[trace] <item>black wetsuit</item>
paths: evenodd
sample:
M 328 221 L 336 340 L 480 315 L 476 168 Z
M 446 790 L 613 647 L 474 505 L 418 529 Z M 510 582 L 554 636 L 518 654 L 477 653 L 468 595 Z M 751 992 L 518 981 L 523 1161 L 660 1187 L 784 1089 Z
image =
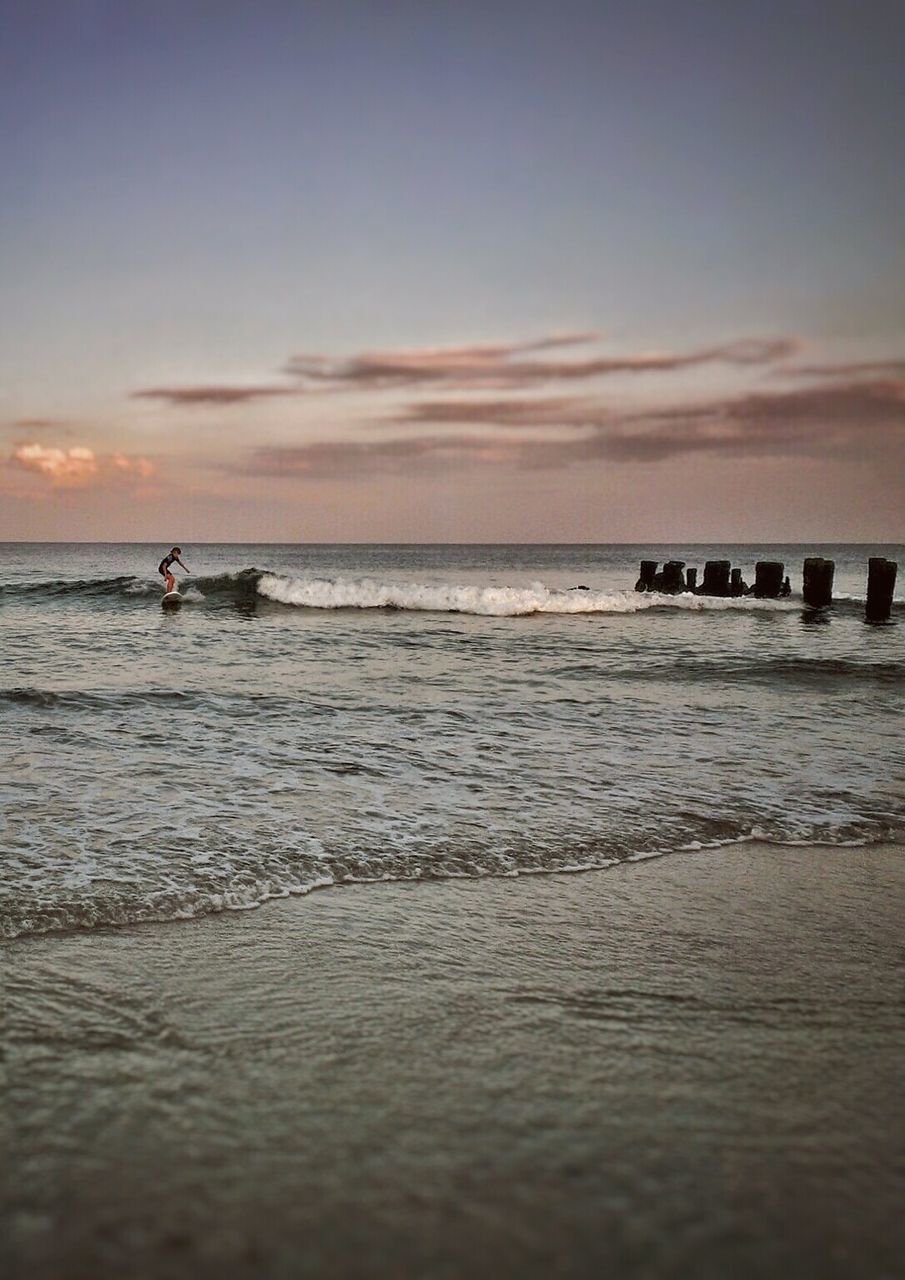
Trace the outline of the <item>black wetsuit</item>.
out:
M 163 558 L 159 565 L 158 570 L 161 575 L 166 576 L 167 571 L 173 563 L 177 561 L 178 557 L 172 552 Z

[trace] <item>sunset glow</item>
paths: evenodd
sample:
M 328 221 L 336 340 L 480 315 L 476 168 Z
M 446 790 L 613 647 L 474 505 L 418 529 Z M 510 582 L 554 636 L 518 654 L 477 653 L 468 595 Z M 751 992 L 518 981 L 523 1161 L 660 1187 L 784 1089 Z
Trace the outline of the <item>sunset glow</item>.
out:
M 905 503 L 905 353 L 902 87 L 893 67 L 903 24 L 893 12 L 830 6 L 810 25 L 806 6 L 662 6 L 664 27 L 620 4 L 520 7 L 516 26 L 502 6 L 389 6 L 379 20 L 366 4 L 231 6 L 123 6 L 107 2 L 53 7 L 52 33 L 43 6 L 7 8 L 0 57 L 5 199 L 0 210 L 0 264 L 7 292 L 0 363 L 0 538 L 70 538 L 203 539 L 500 541 L 901 537 Z M 69 491 L 65 505 L 44 502 L 48 489 Z

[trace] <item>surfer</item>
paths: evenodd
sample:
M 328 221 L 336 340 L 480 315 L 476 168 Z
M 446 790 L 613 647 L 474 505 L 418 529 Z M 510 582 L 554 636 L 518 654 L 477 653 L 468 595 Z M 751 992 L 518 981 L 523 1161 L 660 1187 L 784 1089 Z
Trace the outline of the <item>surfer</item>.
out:
M 175 580 L 170 568 L 174 562 L 180 565 L 186 573 L 191 573 L 180 559 L 181 551 L 180 547 L 174 546 L 168 554 L 161 561 L 158 568 L 159 573 L 165 578 L 166 593 L 169 594 L 175 590 Z

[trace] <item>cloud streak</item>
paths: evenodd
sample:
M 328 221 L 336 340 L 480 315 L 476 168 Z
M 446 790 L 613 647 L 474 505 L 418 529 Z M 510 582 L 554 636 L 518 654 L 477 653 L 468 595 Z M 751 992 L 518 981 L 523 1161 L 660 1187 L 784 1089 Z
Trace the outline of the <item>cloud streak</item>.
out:
M 271 398 L 299 395 L 300 391 L 297 386 L 271 385 L 246 386 L 222 384 L 165 386 L 141 389 L 130 393 L 133 399 L 161 401 L 173 406 L 226 406 L 251 403 Z
M 822 363 L 807 365 L 792 365 L 781 371 L 784 376 L 812 378 L 842 378 L 847 379 L 870 378 L 905 378 L 905 359 L 893 358 L 891 359 L 842 363 Z
M 690 455 L 730 456 L 734 458 L 843 456 L 859 460 L 905 448 L 905 380 L 890 379 L 867 383 L 859 381 L 791 391 L 754 393 L 678 407 L 668 406 L 620 415 L 605 404 L 587 399 L 440 401 L 410 405 L 399 423 L 418 427 L 418 432 L 389 439 L 320 442 L 290 446 L 272 445 L 255 448 L 239 470 L 246 474 L 303 479 L 354 478 L 379 473 L 433 472 L 466 466 L 507 466 L 526 469 L 561 469 L 584 463 L 655 463 Z M 546 439 L 518 434 L 543 429 Z M 450 425 L 471 430 L 445 431 Z
M 740 426 L 766 426 L 779 432 L 797 422 L 814 427 L 848 423 L 855 430 L 862 424 L 901 423 L 905 414 L 905 377 L 828 384 L 786 391 L 751 392 L 737 396 L 685 405 L 655 407 L 629 413 L 618 413 L 605 403 L 588 397 L 569 397 L 536 399 L 442 400 L 411 403 L 393 420 L 401 424 L 477 424 L 515 428 L 558 427 L 607 427 L 619 424 L 654 425 L 670 422 L 701 423 L 719 421 Z
M 419 437 L 411 436 L 381 441 L 339 441 L 317 442 L 295 446 L 263 446 L 253 450 L 246 463 L 230 468 L 243 474 L 288 479 L 341 479 L 388 473 L 397 474 L 456 468 L 469 464 L 497 464 L 508 461 L 517 464 L 519 449 L 518 444 L 475 435 L 426 435 Z
M 525 358 L 551 348 L 585 344 L 597 335 L 577 334 L 541 338 L 535 342 L 409 349 L 363 354 L 340 360 L 314 355 L 293 356 L 286 368 L 306 386 L 325 386 L 335 390 L 364 389 L 392 389 L 429 386 L 455 387 L 460 389 L 540 387 L 556 381 L 576 381 L 620 374 L 636 375 L 679 371 L 704 364 L 728 364 L 736 367 L 766 365 L 785 359 L 799 349 L 794 339 L 747 339 L 681 353 L 639 353 L 624 355 L 594 355 L 582 358 L 550 359 Z
M 675 372 L 707 364 L 721 364 L 740 368 L 770 365 L 786 359 L 800 349 L 797 340 L 788 338 L 747 339 L 700 348 L 689 352 L 647 352 L 549 358 L 549 354 L 572 349 L 599 340 L 594 331 L 549 335 L 523 342 L 474 343 L 465 345 L 409 348 L 363 353 L 341 358 L 305 353 L 291 357 L 283 371 L 292 377 L 292 383 L 160 385 L 133 390 L 132 399 L 159 401 L 174 407 L 236 406 L 315 392 L 332 393 L 427 388 L 432 387 L 464 390 L 539 389 L 549 384 L 580 381 L 616 375 L 648 375 Z
M 531 399 L 521 398 L 467 400 L 460 399 L 420 401 L 409 404 L 401 411 L 376 421 L 380 426 L 392 421 L 398 425 L 427 425 L 464 424 L 518 429 L 601 426 L 624 420 L 607 405 L 590 397 L 547 397 Z

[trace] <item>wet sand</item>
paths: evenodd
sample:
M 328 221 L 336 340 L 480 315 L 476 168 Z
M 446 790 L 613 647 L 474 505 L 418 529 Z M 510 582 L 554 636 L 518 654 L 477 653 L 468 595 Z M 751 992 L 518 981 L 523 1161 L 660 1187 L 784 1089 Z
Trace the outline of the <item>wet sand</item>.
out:
M 8 1273 L 16 1277 L 538 1277 L 894 1277 L 905 1255 L 905 1165 L 904 848 L 802 849 L 751 844 L 571 876 L 346 887 L 202 920 L 23 940 L 2 948 L 7 981 L 8 1160 L 3 1195 Z

